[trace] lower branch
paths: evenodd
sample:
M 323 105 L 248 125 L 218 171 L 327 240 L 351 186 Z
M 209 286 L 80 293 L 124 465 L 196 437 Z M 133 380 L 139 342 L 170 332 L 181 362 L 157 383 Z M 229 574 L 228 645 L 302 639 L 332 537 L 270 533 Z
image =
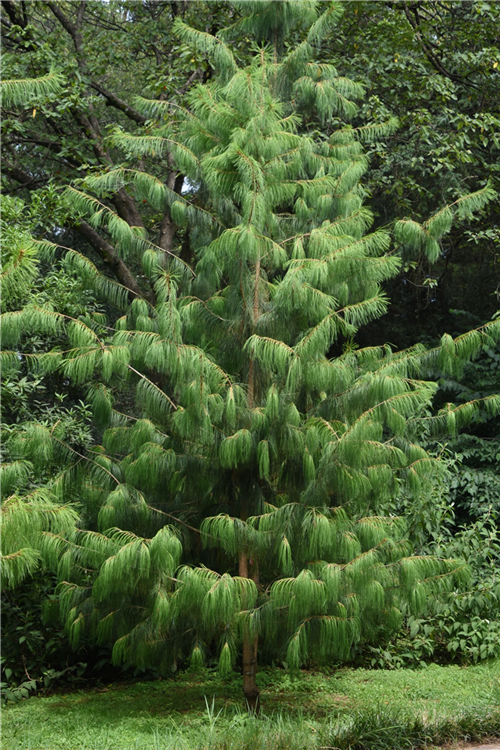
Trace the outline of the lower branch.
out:
M 81 219 L 75 227 L 76 231 L 83 237 L 108 265 L 120 283 L 128 289 L 130 298 L 141 297 L 149 300 L 154 304 L 154 300 L 150 300 L 149 296 L 142 291 L 129 268 L 117 254 L 114 248 L 92 227 L 86 222 Z

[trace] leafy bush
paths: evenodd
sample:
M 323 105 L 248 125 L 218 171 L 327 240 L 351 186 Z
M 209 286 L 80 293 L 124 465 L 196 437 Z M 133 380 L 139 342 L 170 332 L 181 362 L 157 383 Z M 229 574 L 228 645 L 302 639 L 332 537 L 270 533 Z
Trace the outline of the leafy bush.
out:
M 116 679 L 135 679 L 139 676 L 143 679 L 157 678 L 158 674 L 132 668 L 128 663 L 118 668 L 112 665 L 110 648 L 92 646 L 87 639 L 76 650 L 72 648 L 63 626 L 60 621 L 58 596 L 54 593 L 56 581 L 53 575 L 39 570 L 35 575 L 27 579 L 13 589 L 2 591 L 2 654 L 0 658 L 2 702 L 15 702 L 38 692 L 64 687 L 69 689 L 102 681 L 109 682 Z
M 498 573 L 500 569 L 500 535 L 496 522 L 496 516 L 491 510 L 482 518 L 464 527 L 454 536 L 449 531 L 447 536 L 437 534 L 439 528 L 435 529 L 436 540 L 429 543 L 428 549 L 440 556 L 465 559 L 473 573 L 471 585 L 467 591 L 452 591 L 442 597 L 424 617 L 407 617 L 406 626 L 398 636 L 389 642 L 377 646 L 369 645 L 358 658 L 373 667 L 390 668 L 416 667 L 432 661 L 444 663 L 449 662 L 469 663 L 500 656 L 500 579 Z
M 75 653 L 71 651 L 68 640 L 57 619 L 51 618 L 50 605 L 57 602 L 53 593 L 54 581 L 52 576 L 41 572 L 20 585 L 13 591 L 3 591 L 2 596 L 2 654 L 0 658 L 2 674 L 2 701 L 14 701 L 28 696 L 39 689 L 51 687 L 63 677 L 67 679 L 82 676 L 88 664 L 80 660 L 85 657 L 85 650 L 81 649 Z

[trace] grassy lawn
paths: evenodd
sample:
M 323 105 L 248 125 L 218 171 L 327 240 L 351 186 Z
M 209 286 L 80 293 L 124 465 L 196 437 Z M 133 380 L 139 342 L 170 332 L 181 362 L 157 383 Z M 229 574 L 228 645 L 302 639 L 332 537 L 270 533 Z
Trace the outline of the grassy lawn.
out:
M 199 675 L 185 673 L 173 679 L 141 683 L 112 685 L 68 694 L 31 698 L 16 704 L 8 704 L 2 711 L 2 750 L 58 750 L 62 749 L 111 750 L 151 748 L 155 750 L 241 750 L 299 750 L 334 747 L 343 750 L 431 746 L 457 740 L 476 740 L 489 736 L 500 736 L 500 660 L 466 668 L 430 666 L 419 671 L 401 670 L 392 671 L 343 669 L 329 672 L 303 672 L 295 679 L 281 669 L 262 670 L 259 676 L 263 713 L 259 720 L 249 718 L 244 711 L 240 678 L 223 681 L 210 672 Z

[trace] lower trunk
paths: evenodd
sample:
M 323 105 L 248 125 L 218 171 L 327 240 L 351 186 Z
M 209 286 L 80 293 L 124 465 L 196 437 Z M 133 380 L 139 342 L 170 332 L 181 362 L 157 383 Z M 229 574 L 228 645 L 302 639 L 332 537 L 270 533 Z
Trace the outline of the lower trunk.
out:
M 243 682 L 243 689 L 248 708 L 249 714 L 258 715 L 260 710 L 260 691 L 257 686 L 256 680 L 257 668 L 257 654 L 258 640 L 257 636 L 252 637 L 247 632 L 243 638 L 243 662 L 242 666 Z M 258 565 L 256 560 L 249 559 L 247 552 L 242 552 L 239 561 L 239 575 L 242 577 L 251 578 L 257 585 L 259 578 Z
M 253 638 L 245 637 L 243 644 L 243 689 L 248 708 L 250 714 L 258 715 L 260 708 L 260 699 L 259 701 L 260 692 L 256 683 L 257 661 L 257 637 Z

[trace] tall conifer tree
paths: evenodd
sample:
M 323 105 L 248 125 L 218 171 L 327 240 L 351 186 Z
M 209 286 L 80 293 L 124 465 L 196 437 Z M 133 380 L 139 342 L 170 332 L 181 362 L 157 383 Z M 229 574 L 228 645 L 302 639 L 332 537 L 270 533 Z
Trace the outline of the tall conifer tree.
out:
M 115 130 L 112 143 L 127 155 L 153 155 L 185 179 L 184 194 L 155 176 L 123 166 L 89 178 L 67 190 L 66 199 L 91 226 L 109 232 L 125 257 L 139 259 L 153 292 L 142 297 L 106 280 L 78 253 L 68 252 L 67 263 L 125 311 L 108 338 L 91 319 L 74 321 L 33 308 L 10 314 L 5 325 L 14 349 L 23 326 L 67 332 L 69 349 L 37 358 L 44 372 L 58 366 L 75 382 L 87 382 L 104 443 L 52 482 L 56 496 L 78 491 L 84 516 L 79 528 L 63 533 L 45 532 L 42 548 L 47 563 L 59 568 L 62 611 L 74 642 L 86 631 L 113 647 L 114 658 L 168 671 L 180 658 L 198 666 L 215 649 L 222 674 L 232 670 L 241 652 L 245 697 L 252 712 L 258 710 L 257 652 L 278 653 L 295 669 L 309 659 L 347 659 L 354 644 L 397 628 L 404 613 L 420 611 L 430 595 L 468 575 L 458 562 L 412 556 L 402 519 L 377 515 L 377 510 L 406 482 L 415 490 L 436 471 L 435 463 L 417 443 L 422 430 L 459 427 L 477 407 L 499 407 L 495 399 L 427 416 L 436 385 L 419 378 L 422 371 L 437 364 L 451 372 L 499 331 L 495 323 L 427 352 L 422 346 L 394 354 L 389 347 L 356 348 L 357 329 L 383 314 L 388 304 L 381 285 L 398 271 L 403 253 L 425 252 L 431 260 L 439 253 L 439 240 L 450 228 L 454 213 L 479 209 L 493 194 L 489 187 L 444 209 L 423 225 L 404 219 L 390 231 L 370 232 L 372 220 L 360 181 L 367 164 L 361 142 L 395 128 L 396 122 L 356 128 L 349 125 L 362 90 L 321 59 L 321 40 L 335 29 L 341 6 L 288 1 L 240 3 L 241 20 L 216 38 L 176 22 L 179 38 L 207 54 L 214 68 L 214 79 L 191 90 L 186 107 L 140 98 L 135 107 L 150 119 L 148 135 Z M 105 196 L 124 187 L 159 210 L 171 209 L 162 231 L 183 231 L 184 244 L 176 250 L 150 240 L 143 229 L 131 227 L 110 209 Z M 135 389 L 142 416 L 126 414 L 114 399 L 118 382 Z M 249 65 L 239 65 L 229 41 L 243 33 L 257 42 Z M 27 458 L 54 438 L 40 431 L 19 441 L 19 451 Z

